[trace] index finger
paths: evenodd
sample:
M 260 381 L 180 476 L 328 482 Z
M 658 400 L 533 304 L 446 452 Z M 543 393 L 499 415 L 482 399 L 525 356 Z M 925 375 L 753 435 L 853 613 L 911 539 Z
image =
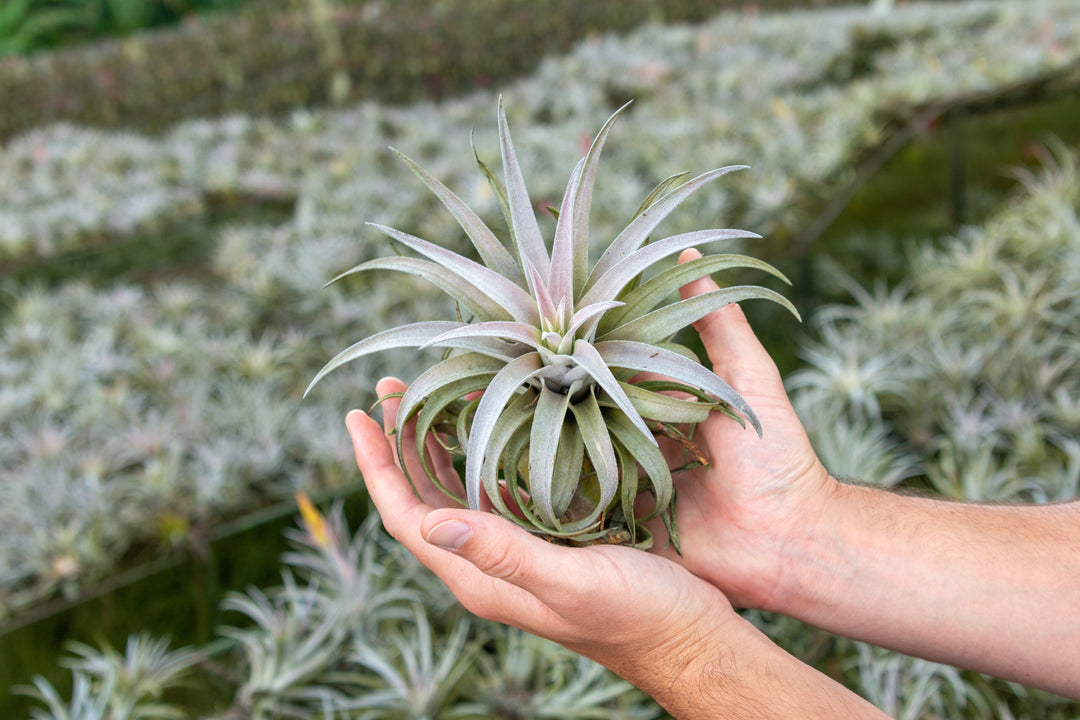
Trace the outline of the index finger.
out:
M 379 512 L 387 531 L 394 537 L 411 549 L 416 544 L 425 545 L 418 531 L 421 521 L 433 509 L 416 496 L 403 472 L 397 465 L 392 447 L 379 424 L 361 410 L 352 410 L 346 417 L 346 425 L 353 442 L 355 458 L 369 493 Z
M 406 384 L 399 379 L 387 377 L 380 380 L 376 386 L 383 412 L 383 427 L 387 442 L 391 446 L 394 456 L 398 456 L 398 439 L 404 457 L 397 457 L 399 466 L 407 470 L 409 479 L 425 501 L 433 506 L 460 507 L 462 500 L 455 502 L 441 489 L 437 487 L 423 467 L 417 452 L 416 422 L 414 418 L 400 429 L 400 438 L 394 436 L 401 399 L 398 395 L 408 390 Z M 428 468 L 433 471 L 443 487 L 458 498 L 464 498 L 465 492 L 458 474 L 454 467 L 452 458 L 433 433 L 429 432 L 424 443 Z

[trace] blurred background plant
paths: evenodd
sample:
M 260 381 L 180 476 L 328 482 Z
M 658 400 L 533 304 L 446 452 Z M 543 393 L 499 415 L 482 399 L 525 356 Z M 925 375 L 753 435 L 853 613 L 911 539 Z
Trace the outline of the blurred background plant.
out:
M 397 104 L 380 102 L 350 60 L 353 100 L 333 109 L 292 101 L 273 115 L 254 102 L 245 111 L 199 118 L 200 100 L 181 101 L 170 118 L 127 127 L 106 113 L 99 125 L 42 122 L 0 144 L 0 598 L 0 683 L 32 683 L 37 700 L 0 698 L 4 716 L 101 717 L 120 701 L 116 682 L 71 658 L 59 663 L 63 640 L 156 643 L 142 629 L 206 648 L 184 683 L 138 701 L 210 717 L 658 717 L 660 710 L 601 670 L 540 641 L 463 617 L 454 600 L 368 521 L 342 419 L 347 409 L 371 405 L 374 380 L 387 373 L 411 379 L 427 360 L 410 354 L 371 358 L 328 378 L 305 403 L 298 398 L 312 375 L 347 339 L 422 316 L 445 315 L 442 295 L 393 277 L 369 277 L 321 290 L 340 270 L 386 253 L 360 226 L 372 219 L 467 250 L 454 224 L 384 148 L 405 150 L 498 225 L 499 207 L 460 142 L 472 132 L 481 157 L 497 158 L 493 87 L 503 93 L 536 203 L 551 204 L 599 119 L 633 96 L 598 181 L 592 237 L 608 238 L 660 178 L 709 163 L 748 162 L 754 169 L 673 219 L 698 228 L 711 217 L 767 235 L 748 252 L 772 261 L 795 280 L 806 331 L 748 304 L 746 309 L 782 368 L 817 449 L 833 473 L 858 481 L 907 486 L 969 499 L 1047 501 L 1080 495 L 1080 425 L 1077 311 L 1080 6 L 1067 0 L 938 2 L 771 12 L 772 2 L 718 14 L 692 3 L 618 4 L 621 33 L 564 34 L 557 13 L 534 20 L 555 39 L 539 49 L 513 34 L 527 8 L 482 0 L 447 3 L 333 3 L 331 15 L 346 42 L 358 26 L 379 30 L 371 52 L 423 19 L 424 58 L 391 54 L 393 68 L 419 67 Z M 776 640 L 901 717 L 1078 717 L 1080 707 L 1023 688 L 847 643 L 783 618 L 753 616 Z M 49 68 L 85 65 L 103 47 L 147 61 L 113 76 L 94 65 L 93 77 L 114 79 L 113 108 L 134 107 L 128 91 L 148 71 L 153 86 L 197 93 L 172 42 L 193 37 L 200 66 L 242 74 L 241 66 L 212 55 L 220 26 L 231 26 L 286 87 L 295 61 L 270 27 L 304 36 L 287 3 L 268 3 L 266 32 L 250 32 L 246 4 L 176 30 L 134 34 L 124 46 L 107 43 L 0 60 L 0 138 L 10 137 L 4 118 L 26 104 L 4 84 L 34 78 L 58 109 L 79 104 Z M 524 77 L 488 79 L 477 91 L 439 79 L 463 69 L 438 58 L 523 50 L 540 60 Z M 281 534 L 296 491 L 348 501 L 323 517 L 302 504 L 302 530 Z M 0 16 L 77 5 L 13 2 Z M 614 23 L 616 5 L 576 3 Z M 217 94 L 244 85 L 232 76 L 213 80 Z
M 43 707 L 35 707 L 30 714 L 36 720 L 170 720 L 186 718 L 187 714 L 164 699 L 166 692 L 181 685 L 188 679 L 192 667 L 203 658 L 199 652 L 188 648 L 170 650 L 167 641 L 144 634 L 129 636 L 123 654 L 105 644 L 100 650 L 74 641 L 68 647 L 73 655 L 62 662 L 72 671 L 74 688 L 70 701 L 64 701 L 57 690 L 45 678 L 35 677 L 34 686 L 15 690 L 38 700 Z
M 463 719 L 568 718 L 644 720 L 660 716 L 657 708 L 641 693 L 602 667 L 555 644 L 497 624 L 469 618 L 436 579 L 383 533 L 374 515 L 351 535 L 340 502 L 325 517 L 303 498 L 302 532 L 288 531 L 294 549 L 283 555 L 282 584 L 265 591 L 255 587 L 227 597 L 224 608 L 243 617 L 243 624 L 220 627 L 219 640 L 200 653 L 187 649 L 169 651 L 166 642 L 141 635 L 129 639 L 126 654 L 72 644 L 75 657 L 64 662 L 74 675 L 72 698 L 67 702 L 45 678 L 35 678 L 33 687 L 20 690 L 37 701 L 31 715 L 37 720 L 135 720 L 139 718 L 184 718 L 194 716 L 173 690 L 185 682 L 197 687 L 213 674 L 232 691 L 198 703 L 207 718 L 338 718 Z

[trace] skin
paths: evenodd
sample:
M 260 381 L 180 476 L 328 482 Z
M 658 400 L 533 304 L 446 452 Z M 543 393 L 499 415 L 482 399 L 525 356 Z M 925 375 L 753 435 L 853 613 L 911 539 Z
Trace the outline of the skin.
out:
M 681 559 L 665 546 L 662 524 L 652 528 L 658 539 L 653 553 L 608 546 L 569 548 L 552 545 L 491 514 L 461 509 L 429 485 L 419 484 L 417 498 L 400 469 L 390 437 L 399 402 L 391 398 L 383 402 L 385 428 L 358 410 L 346 418 L 360 470 L 388 531 L 440 577 L 471 612 L 556 641 L 603 664 L 651 695 L 676 718 L 884 716 L 878 709 L 780 649 L 733 611 L 733 605 L 783 613 L 836 633 L 922 657 L 980 671 L 1080 699 L 1080 503 L 1028 507 L 971 505 L 903 495 L 834 481 L 819 462 L 786 395 L 778 371 L 736 305 L 728 306 L 695 323 L 716 373 L 742 394 L 762 420 L 764 439 L 719 414 L 698 428 L 695 439 L 713 460 L 711 467 L 677 475 Z M 444 452 L 428 444 L 441 479 L 452 484 L 457 478 Z M 685 298 L 716 288 L 707 277 L 681 289 Z M 385 379 L 376 387 L 380 397 L 406 389 L 399 380 Z M 679 260 L 698 257 L 689 250 Z

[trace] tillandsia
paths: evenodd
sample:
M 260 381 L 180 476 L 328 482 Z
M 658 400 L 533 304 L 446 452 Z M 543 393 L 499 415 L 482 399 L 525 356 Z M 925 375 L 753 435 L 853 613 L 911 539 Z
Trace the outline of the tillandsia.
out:
M 474 510 L 486 506 L 535 533 L 568 544 L 617 543 L 649 548 L 653 536 L 642 523 L 660 516 L 678 549 L 672 471 L 657 437 L 669 437 L 686 451 L 676 469 L 708 461 L 690 437 L 693 427 L 718 411 L 762 433 L 758 417 L 737 391 L 700 363 L 693 350 L 671 341 L 675 333 L 723 305 L 756 297 L 776 301 L 798 316 L 790 302 L 772 290 L 756 286 L 726 287 L 670 304 L 666 299 L 687 282 L 730 268 L 756 268 L 785 279 L 776 269 L 758 259 L 732 254 L 703 256 L 644 276 L 647 270 L 688 248 L 761 236 L 741 229 L 706 229 L 649 241 L 653 230 L 688 197 L 718 178 L 746 166 L 724 166 L 683 182 L 685 172 L 663 180 L 590 268 L 589 257 L 589 213 L 601 150 L 625 105 L 609 118 L 571 174 L 560 206 L 549 251 L 529 197 L 500 98 L 498 118 L 504 181 L 476 158 L 500 202 L 510 234 L 506 244 L 456 194 L 405 155 L 397 153 L 461 225 L 483 262 L 477 262 L 402 231 L 370 223 L 397 243 L 426 258 L 399 256 L 366 261 L 334 278 L 372 270 L 399 270 L 430 281 L 457 300 L 460 320 L 417 322 L 379 332 L 341 351 L 316 375 L 307 391 L 335 367 L 370 353 L 398 347 L 445 348 L 442 360 L 416 378 L 402 396 L 395 423 L 400 458 L 406 422 L 416 419 L 416 451 L 424 471 L 436 487 Z M 463 493 L 434 472 L 425 446 L 432 435 L 450 452 L 465 455 Z M 652 502 L 635 502 L 647 492 Z

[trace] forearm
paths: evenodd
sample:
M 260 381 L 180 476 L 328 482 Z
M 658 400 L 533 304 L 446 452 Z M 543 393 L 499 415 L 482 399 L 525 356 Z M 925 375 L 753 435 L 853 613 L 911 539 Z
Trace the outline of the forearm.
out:
M 856 694 L 782 650 L 746 620 L 734 614 L 711 631 L 697 633 L 685 643 L 680 641 L 676 651 L 661 649 L 659 657 L 650 653 L 629 662 L 618 660 L 608 664 L 618 673 L 651 696 L 675 718 L 690 720 L 737 720 L 741 718 L 767 719 L 832 720 L 839 717 L 856 718 L 887 718 L 884 713 Z M 624 651 L 620 658 L 629 657 Z
M 1080 693 L 1080 503 L 1039 506 L 976 505 L 900 495 L 878 489 L 840 485 L 804 534 L 786 546 L 784 562 L 786 589 L 776 597 L 784 606 L 771 608 L 833 632 L 918 656 L 987 673 L 1075 697 Z

